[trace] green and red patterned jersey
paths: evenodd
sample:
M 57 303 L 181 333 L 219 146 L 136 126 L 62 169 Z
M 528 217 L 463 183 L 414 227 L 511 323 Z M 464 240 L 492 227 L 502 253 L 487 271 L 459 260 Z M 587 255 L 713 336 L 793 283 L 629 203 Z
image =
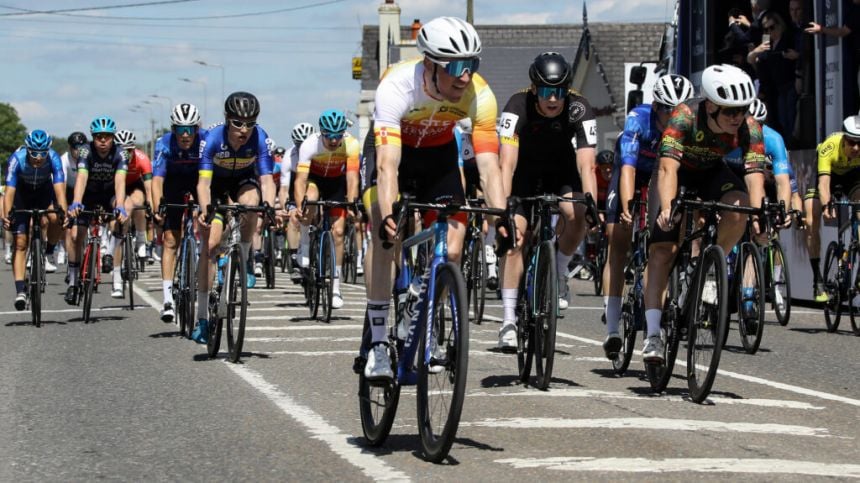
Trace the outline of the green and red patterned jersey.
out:
M 762 131 L 760 124 L 749 115 L 736 134 L 715 133 L 708 128 L 707 121 L 708 115 L 702 97 L 684 102 L 675 108 L 664 130 L 659 150 L 659 156 L 671 158 L 680 162 L 682 170 L 701 171 L 713 168 L 723 161 L 734 171 L 742 176 L 753 172 L 763 172 L 766 160 Z

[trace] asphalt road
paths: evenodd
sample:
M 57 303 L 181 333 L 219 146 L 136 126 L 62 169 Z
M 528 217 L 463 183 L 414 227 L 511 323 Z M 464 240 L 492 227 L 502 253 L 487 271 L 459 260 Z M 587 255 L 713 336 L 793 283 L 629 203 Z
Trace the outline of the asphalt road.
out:
M 352 373 L 366 299 L 363 285 L 344 285 L 345 305 L 329 325 L 309 320 L 298 289 L 279 273 L 276 290 L 252 289 L 244 356 L 240 364 L 205 357 L 205 347 L 178 337 L 175 325 L 160 322 L 161 283 L 154 266 L 144 273 L 136 288 L 140 305 L 132 312 L 111 297 L 105 284 L 95 298 L 94 324 L 82 324 L 79 308 L 64 305 L 62 271 L 50 276 L 41 329 L 29 325 L 30 313 L 14 311 L 10 268 L 3 265 L 0 286 L 6 305 L 0 311 L 0 481 L 180 480 L 449 480 L 470 481 L 577 480 L 713 480 L 799 481 L 860 478 L 860 378 L 859 339 L 845 331 L 828 335 L 819 310 L 795 307 L 788 328 L 769 322 L 758 355 L 744 355 L 734 327 L 710 398 L 703 404 L 690 403 L 682 366 L 664 394 L 652 394 L 637 355 L 625 377 L 615 377 L 602 353 L 601 299 L 594 296 L 590 282 L 572 281 L 574 299 L 559 324 L 555 377 L 548 392 L 518 384 L 516 357 L 495 351 L 502 303 L 491 298 L 483 325 L 472 325 L 468 387 L 461 425 L 448 459 L 437 466 L 421 459 L 415 416 L 414 388 L 404 388 L 394 428 L 384 447 L 364 448 L 358 412 L 357 377 Z

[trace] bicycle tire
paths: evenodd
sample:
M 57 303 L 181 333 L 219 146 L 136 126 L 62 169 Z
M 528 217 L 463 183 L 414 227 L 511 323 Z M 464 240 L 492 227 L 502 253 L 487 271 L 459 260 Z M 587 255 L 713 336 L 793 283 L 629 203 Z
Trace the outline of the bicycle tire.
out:
M 857 272 L 852 281 L 851 286 L 848 290 L 848 299 L 849 319 L 852 329 L 853 334 L 856 336 L 860 336 L 860 302 L 856 300 L 860 294 L 860 290 L 857 288 L 860 283 L 860 272 Z M 851 249 L 851 267 L 856 267 L 860 256 L 857 249 Z
M 335 277 L 340 275 L 335 273 L 336 260 L 335 255 L 333 238 L 332 233 L 328 231 L 322 234 L 321 251 L 322 261 L 320 262 L 321 276 L 319 280 L 318 286 L 320 290 L 320 302 L 322 310 L 322 320 L 327 323 L 331 322 L 331 318 L 333 295 L 333 286 Z
M 595 273 L 592 274 L 595 291 L 595 295 L 598 296 L 602 295 L 603 283 L 603 275 L 608 249 L 608 241 L 605 234 L 601 233 L 597 243 L 595 261 Z
M 711 245 L 705 249 L 695 274 L 695 290 L 688 295 L 692 297 L 685 314 L 688 325 L 687 373 L 690 396 L 694 402 L 701 403 L 709 395 L 717 373 L 723 345 L 727 314 L 728 290 L 725 254 L 719 245 Z M 705 298 L 704 290 L 708 282 L 714 282 L 716 291 L 713 303 L 709 303 Z
M 265 230 L 264 251 L 264 270 L 266 286 L 267 289 L 274 289 L 276 280 L 275 275 L 275 239 L 270 228 Z
M 226 308 L 224 315 L 228 346 L 228 361 L 235 363 L 240 359 L 243 344 L 247 311 L 247 260 L 244 252 L 238 244 L 231 246 L 227 270 L 228 278 L 225 278 L 225 290 L 227 295 Z
M 625 284 L 622 296 L 622 306 L 621 317 L 619 321 L 619 335 L 622 341 L 622 345 L 617 357 L 611 361 L 615 375 L 622 376 L 628 368 L 631 361 L 635 346 L 637 317 L 644 317 L 644 311 L 641 294 L 637 294 L 634 288 L 642 276 L 641 269 L 637 268 L 635 271 L 632 283 Z
M 135 277 L 136 265 L 134 247 L 134 241 L 130 232 L 124 236 L 123 249 L 123 264 L 125 268 L 125 278 L 124 282 L 127 286 L 129 297 L 129 310 L 134 310 L 134 304 L 133 281 Z
M 180 244 L 174 266 L 173 283 L 172 290 L 175 312 L 175 320 L 178 324 L 180 338 L 186 336 L 186 325 L 187 323 L 185 306 L 186 302 L 185 298 L 185 294 L 182 288 L 184 285 L 186 257 L 186 244 L 184 239 Z
M 529 305 L 534 323 L 534 336 L 531 340 L 534 346 L 535 387 L 541 390 L 547 390 L 551 381 L 554 360 L 557 318 L 558 310 L 558 298 L 557 271 L 554 247 L 552 241 L 544 241 L 538 246 L 537 266 L 533 299 Z
M 218 311 L 218 307 L 219 303 L 215 303 L 221 295 L 214 295 L 210 294 L 209 307 L 209 315 L 208 326 L 209 334 L 207 338 L 207 353 L 210 358 L 215 358 L 220 350 L 220 346 L 223 326 L 223 320 Z
M 320 295 L 318 275 L 316 268 L 319 262 L 318 261 L 318 236 L 315 234 L 311 236 L 309 252 L 309 264 L 306 272 L 308 276 L 307 281 L 308 286 L 307 288 L 309 299 L 308 303 L 310 312 L 311 319 L 317 319 L 320 306 Z
M 755 354 L 759 348 L 762 338 L 764 322 L 765 302 L 765 283 L 760 252 L 752 242 L 742 242 L 739 248 L 739 255 L 737 259 L 737 267 L 734 272 L 737 280 L 736 287 L 738 314 L 738 330 L 743 348 L 747 354 Z M 744 285 L 753 288 L 753 296 L 748 300 L 744 295 Z M 751 317 L 747 317 L 745 308 L 748 301 L 752 304 Z M 751 269 L 752 273 L 747 273 Z
M 350 279 L 354 284 L 356 281 L 356 269 L 355 236 L 355 227 L 347 219 L 344 237 L 344 243 L 342 267 L 341 273 L 342 283 L 350 283 Z
M 841 312 L 841 296 L 842 292 L 841 285 L 841 263 L 838 244 L 835 242 L 830 242 L 826 251 L 824 270 L 823 274 L 825 290 L 828 296 L 828 300 L 824 304 L 823 308 L 826 327 L 826 331 L 832 333 L 837 331 L 840 322 Z
M 524 282 L 530 277 L 529 273 L 534 267 L 529 266 L 524 274 L 518 291 L 517 308 L 517 319 L 516 323 L 517 331 L 517 357 L 519 381 L 526 384 L 529 380 L 534 356 L 534 344 L 530 341 L 534 336 L 534 322 L 532 319 L 531 312 L 528 308 L 527 297 L 527 284 Z M 533 258 L 529 254 L 528 259 Z
M 768 262 L 770 269 L 766 273 L 771 274 L 772 279 L 769 285 L 773 287 L 773 294 L 772 307 L 776 315 L 778 323 L 782 326 L 786 326 L 789 322 L 791 309 L 791 290 L 789 266 L 786 262 L 784 251 L 780 242 L 776 239 L 771 241 L 770 254 Z M 781 290 L 781 297 L 783 301 L 782 307 L 777 303 L 776 294 L 776 290 Z M 778 266 L 780 270 L 780 277 L 772 277 Z
M 645 363 L 646 375 L 653 391 L 657 393 L 663 392 L 671 381 L 681 339 L 681 310 L 678 304 L 679 298 L 683 292 L 688 298 L 690 289 L 689 276 L 682 285 L 680 277 L 681 265 L 677 260 L 675 266 L 671 272 L 668 285 L 668 291 L 661 317 L 661 337 L 664 343 L 663 364 Z M 647 335 L 647 324 L 644 331 Z
M 42 241 L 39 234 L 35 236 L 31 235 L 31 248 L 30 250 L 31 264 L 30 272 L 27 278 L 30 291 L 30 305 L 33 325 L 36 327 L 41 327 L 41 299 L 42 283 L 45 275 L 44 273 L 42 249 Z
M 383 444 L 389 435 L 395 418 L 400 396 L 400 385 L 395 381 L 384 383 L 378 383 L 369 381 L 365 378 L 363 369 L 366 362 L 366 355 L 370 349 L 370 329 L 369 320 L 365 317 L 362 341 L 362 350 L 363 358 L 359 357 L 359 408 L 362 430 L 368 445 L 375 447 Z M 394 348 L 396 344 L 389 344 L 389 355 L 392 365 L 392 370 L 396 375 L 397 369 L 397 352 Z
M 484 251 L 484 242 L 479 232 L 473 240 L 468 258 L 469 262 L 468 272 L 462 272 L 468 276 L 467 285 L 467 294 L 468 304 L 474 317 L 473 319 L 475 323 L 480 325 L 482 322 L 486 299 L 486 282 L 487 276 L 486 255 Z
M 197 261 L 196 244 L 193 237 L 186 241 L 185 258 L 185 280 L 180 290 L 184 293 L 184 301 L 185 303 L 184 312 L 186 336 L 190 340 L 192 334 L 195 321 L 195 310 L 197 293 L 196 286 Z
M 84 261 L 84 267 L 85 273 L 82 278 L 83 314 L 84 323 L 87 324 L 90 322 L 91 309 L 93 294 L 97 280 L 96 270 L 98 270 L 96 258 L 100 258 L 99 252 L 98 241 L 90 243 Z
M 417 421 L 424 454 L 429 461 L 437 463 L 446 458 L 456 435 L 460 420 L 465 393 L 468 369 L 469 329 L 467 314 L 465 282 L 458 266 L 449 261 L 438 266 L 435 279 L 433 311 L 433 326 L 435 341 L 427 339 L 427 310 L 423 311 L 418 359 L 417 404 Z M 445 404 L 442 400 L 449 396 L 449 391 L 439 388 L 447 382 L 451 383 L 449 404 Z M 421 349 L 433 354 L 428 364 L 427 355 Z M 443 346 L 446 353 L 433 349 Z

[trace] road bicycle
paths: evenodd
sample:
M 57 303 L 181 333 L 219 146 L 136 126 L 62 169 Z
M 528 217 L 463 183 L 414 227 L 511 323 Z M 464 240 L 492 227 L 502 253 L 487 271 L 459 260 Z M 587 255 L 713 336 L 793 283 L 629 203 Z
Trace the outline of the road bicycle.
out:
M 302 212 L 311 206 L 316 206 L 318 211 L 315 224 L 310 225 L 309 260 L 309 265 L 303 272 L 305 276 L 305 291 L 311 318 L 321 320 L 328 323 L 331 319 L 334 280 L 339 275 L 335 272 L 336 262 L 334 237 L 331 231 L 331 222 L 328 211 L 333 208 L 347 208 L 354 209 L 355 204 L 351 202 L 322 200 L 310 200 L 304 199 L 302 206 Z
M 482 231 L 484 216 L 479 212 L 469 212 L 466 235 L 464 241 L 464 248 L 461 263 L 461 270 L 466 281 L 467 297 L 467 305 L 470 309 L 470 319 L 477 324 L 481 324 L 483 317 L 486 299 L 486 283 L 488 275 L 484 238 Z M 469 199 L 468 204 L 472 206 L 481 206 L 484 201 L 480 199 Z
M 836 210 L 838 235 L 835 241 L 830 242 L 826 251 L 824 270 L 824 287 L 829 299 L 824 305 L 824 313 L 827 332 L 836 332 L 844 309 L 843 304 L 847 303 L 850 323 L 855 336 L 860 336 L 860 306 L 856 300 L 860 292 L 860 273 L 856 269 L 860 255 L 860 242 L 858 242 L 858 230 L 860 230 L 860 202 L 847 200 L 838 186 L 834 191 L 834 195 L 827 208 Z M 842 207 L 850 209 L 851 215 L 850 222 L 845 223 Z M 845 244 L 845 231 L 850 231 L 849 243 Z
M 42 217 L 51 214 L 59 215 L 61 225 L 64 214 L 60 209 L 50 208 L 52 209 L 13 209 L 13 216 L 30 216 L 28 261 L 25 278 L 28 290 L 28 303 L 32 316 L 33 326 L 40 327 L 41 323 L 41 296 L 45 292 L 46 280 L 44 245 L 41 222 Z
M 89 216 L 89 223 L 83 256 L 80 268 L 81 272 L 77 282 L 75 291 L 77 295 L 76 305 L 83 303 L 83 312 L 82 317 L 85 324 L 90 322 L 93 295 L 101 281 L 101 258 L 100 254 L 101 232 L 103 225 L 115 219 L 114 213 L 106 211 L 101 206 L 97 206 L 95 210 L 81 210 L 79 216 Z
M 134 226 L 131 220 L 131 214 L 136 211 L 145 211 L 147 219 L 151 219 L 151 209 L 147 203 L 145 206 L 133 208 L 130 214 L 130 219 L 124 234 L 121 238 L 122 240 L 121 252 L 122 256 L 121 277 L 123 284 L 123 290 L 128 292 L 129 298 L 129 310 L 134 310 L 134 299 L 133 284 L 139 277 L 139 272 L 142 272 L 146 262 L 145 258 L 138 257 L 134 232 Z M 119 236 L 117 232 L 113 236 Z M 123 227 L 118 227 L 119 231 Z
M 469 337 L 465 282 L 458 266 L 447 259 L 448 218 L 457 212 L 479 210 L 483 213 L 501 215 L 506 211 L 456 204 L 418 203 L 405 194 L 393 209 L 400 228 L 415 210 L 438 210 L 438 216 L 434 224 L 403 241 L 400 250 L 400 263 L 394 286 L 395 322 L 389 329 L 388 350 L 395 377 L 393 381 L 376 381 L 365 378 L 364 369 L 371 346 L 370 321 L 365 317 L 360 353 L 354 364 L 354 370 L 359 376 L 359 407 L 363 433 L 369 445 L 378 446 L 384 443 L 390 432 L 397 409 L 402 386 L 417 385 L 417 421 L 423 452 L 428 461 L 439 462 L 447 457 L 457 432 L 465 394 L 468 365 Z M 413 295 L 410 285 L 417 291 Z M 413 257 L 413 246 L 417 253 Z
M 159 214 L 163 218 L 169 210 L 183 210 L 181 222 L 182 230 L 182 239 L 177 251 L 177 256 L 173 276 L 173 299 L 175 303 L 176 315 L 179 325 L 179 331 L 181 335 L 190 339 L 195 325 L 197 267 L 199 255 L 197 242 L 194 228 L 195 214 L 197 207 L 190 193 L 185 193 L 183 204 L 159 203 Z
M 632 233 L 631 254 L 624 268 L 625 283 L 622 295 L 622 304 L 621 317 L 619 323 L 619 335 L 622 341 L 622 345 L 617 357 L 611 360 L 614 372 L 618 375 L 623 375 L 628 368 L 633 355 L 637 331 L 643 330 L 646 325 L 645 321 L 644 296 L 643 292 L 645 272 L 647 265 L 648 243 L 650 236 L 650 231 L 647 220 L 647 190 L 636 190 L 633 197 L 629 202 L 629 212 L 632 216 Z

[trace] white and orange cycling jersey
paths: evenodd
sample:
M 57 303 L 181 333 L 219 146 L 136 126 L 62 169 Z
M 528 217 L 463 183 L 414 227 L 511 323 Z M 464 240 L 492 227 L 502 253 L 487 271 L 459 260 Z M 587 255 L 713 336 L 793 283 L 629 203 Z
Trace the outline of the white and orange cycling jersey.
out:
M 495 96 L 486 81 L 478 74 L 474 74 L 466 91 L 458 102 L 450 102 L 430 97 L 424 84 L 424 65 L 422 59 L 418 58 L 401 62 L 390 67 L 384 74 L 376 91 L 373 121 L 376 146 L 384 145 L 407 146 L 415 148 L 440 146 L 454 141 L 453 128 L 457 121 L 470 117 L 473 127 L 472 140 L 476 154 L 499 152 L 499 143 L 495 125 L 498 110 Z
M 334 150 L 329 150 L 324 147 L 320 132 L 316 132 L 310 135 L 302 144 L 299 151 L 299 160 L 296 169 L 296 173 L 309 173 L 315 176 L 328 178 L 341 176 L 349 172 L 359 172 L 359 142 L 347 132 L 339 147 Z

